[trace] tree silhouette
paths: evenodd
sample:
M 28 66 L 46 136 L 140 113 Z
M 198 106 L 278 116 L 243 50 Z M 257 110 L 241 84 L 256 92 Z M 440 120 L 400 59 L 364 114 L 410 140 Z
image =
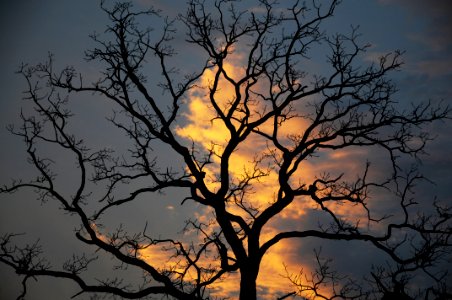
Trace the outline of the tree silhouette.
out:
M 130 3 L 119 3 L 110 8 L 101 4 L 111 22 L 105 34 L 91 36 L 98 46 L 86 52 L 87 60 L 102 68 L 101 77 L 89 84 L 72 66 L 55 72 L 51 55 L 46 63 L 19 69 L 27 82 L 26 97 L 34 112 L 21 114 L 22 126 L 10 131 L 24 140 L 29 161 L 40 174 L 32 181 L 16 180 L 0 189 L 3 194 L 31 188 L 41 201 L 57 201 L 65 212 L 78 218 L 80 226 L 75 230 L 75 237 L 95 254 L 74 255 L 60 268 L 52 266 L 45 258 L 38 243 L 20 247 L 15 245 L 16 234 L 5 234 L 1 239 L 0 261 L 23 276 L 24 298 L 28 279 L 46 276 L 70 279 L 85 293 L 114 295 L 125 298 L 168 297 L 172 299 L 209 299 L 228 276 L 236 276 L 240 300 L 258 298 L 257 282 L 262 260 L 277 245 L 289 240 L 321 239 L 335 241 L 357 241 L 371 245 L 385 254 L 390 262 L 386 267 L 376 266 L 367 279 L 372 288 L 366 289 L 356 281 L 331 269 L 331 260 L 322 258 L 319 249 L 315 251 L 317 270 L 294 275 L 288 269 L 284 284 L 292 283 L 291 291 L 274 296 L 282 299 L 297 295 L 307 298 L 360 298 L 401 296 L 450 297 L 447 273 L 440 267 L 443 260 L 450 256 L 451 210 L 438 202 L 433 203 L 434 210 L 426 210 L 413 199 L 412 187 L 423 178 L 416 168 L 406 168 L 405 158 L 418 157 L 431 137 L 421 130 L 431 122 L 449 117 L 450 109 L 424 102 L 402 110 L 392 98 L 397 89 L 387 75 L 401 67 L 401 52 L 388 53 L 372 63 L 362 60 L 368 45 L 360 45 L 355 27 L 349 34 L 328 35 L 322 28 L 324 21 L 332 16 L 339 1 L 306 4 L 297 1 L 285 8 L 275 2 L 262 0 L 253 8 L 244 9 L 243 4 L 219 0 L 212 6 L 203 1 L 190 0 L 185 13 L 172 22 L 156 10 L 135 12 Z M 184 192 L 179 210 L 192 203 L 199 204 L 199 214 L 188 217 L 183 234 L 168 238 L 150 235 L 147 231 L 129 233 L 121 227 L 114 229 L 101 226 L 105 217 L 115 208 L 132 205 L 135 200 L 175 188 Z M 132 147 L 122 154 L 110 148 L 93 149 L 72 133 L 69 94 L 88 93 L 110 101 L 115 107 L 110 122 L 132 141 Z M 327 169 L 315 169 L 315 174 L 307 174 L 307 166 L 323 159 L 327 155 L 358 149 L 382 150 L 391 167 L 384 177 L 376 175 L 370 161 L 358 172 L 344 165 L 339 174 Z M 144 281 L 133 289 L 119 278 L 98 280 L 97 284 L 88 279 L 88 270 L 98 256 L 110 256 L 122 266 L 142 270 Z M 60 184 L 54 162 L 45 154 L 46 144 L 71 154 L 76 163 L 77 180 L 73 182 L 74 192 L 69 195 Z M 205 60 L 203 64 L 188 72 L 177 70 L 171 60 L 178 55 L 174 47 L 179 29 L 178 24 L 185 24 L 187 47 L 196 47 Z M 323 218 L 308 228 L 297 227 L 271 230 L 273 222 L 293 207 L 321 214 Z M 313 58 L 324 53 L 327 58 L 327 73 L 317 73 L 308 66 Z M 195 98 L 208 121 L 200 127 L 193 126 Z M 429 280 L 425 289 L 413 291 L 406 286 L 417 275 Z M 163 28 L 143 29 L 138 25 L 146 18 L 158 18 Z M 145 255 L 154 252 L 166 254 L 166 262 Z M 125 186 L 134 187 L 127 195 L 118 191 Z M 146 75 L 148 67 L 158 70 L 158 74 Z M 390 202 L 378 202 L 381 196 L 392 198 Z M 243 152 L 254 153 L 242 162 Z M 391 212 L 380 212 L 389 203 Z M 275 273 L 275 280 L 284 280 Z

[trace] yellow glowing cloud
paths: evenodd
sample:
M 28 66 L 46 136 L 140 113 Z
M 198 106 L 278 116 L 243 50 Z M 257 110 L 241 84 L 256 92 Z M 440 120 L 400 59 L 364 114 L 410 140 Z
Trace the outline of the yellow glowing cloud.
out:
M 208 188 L 215 190 L 219 187 L 218 177 L 221 158 L 224 148 L 231 137 L 228 129 L 215 110 L 210 98 L 210 89 L 213 85 L 218 69 L 213 68 L 206 71 L 200 80 L 200 87 L 191 91 L 186 117 L 187 123 L 175 130 L 179 137 L 191 140 L 201 151 L 213 153 L 212 162 L 205 167 Z M 242 200 L 242 204 L 247 207 L 252 207 L 261 211 L 273 203 L 279 188 L 278 179 L 278 169 L 271 157 L 263 155 L 275 150 L 265 137 L 252 133 L 231 156 L 229 166 L 229 174 L 233 184 L 252 174 L 256 169 L 262 171 L 266 175 L 252 182 L 252 188 Z M 284 264 L 290 265 L 291 270 L 297 270 L 303 269 L 305 273 L 310 274 L 310 268 L 299 264 L 297 260 L 296 245 L 290 240 L 284 240 L 271 248 L 263 259 L 258 279 L 258 286 L 264 287 L 271 299 L 279 292 L 289 292 L 294 290 L 283 277 L 286 273 Z M 308 160 L 301 164 L 291 180 L 291 184 L 298 186 L 311 183 L 316 179 L 315 174 L 320 174 L 325 170 L 341 170 L 346 165 L 349 170 L 357 170 L 357 162 L 346 152 L 340 151 L 330 156 L 328 160 L 318 162 L 314 164 Z M 278 140 L 290 148 L 298 138 L 302 136 L 308 125 L 307 120 L 295 117 L 287 120 L 278 126 Z M 237 96 L 233 85 L 221 74 L 216 90 L 213 96 L 222 113 L 226 114 Z M 311 210 L 320 208 L 311 199 L 299 197 L 279 214 L 278 219 L 298 220 Z M 212 285 L 214 296 L 225 297 L 237 294 L 239 286 L 239 277 L 236 272 L 225 276 L 222 280 Z M 339 215 L 348 219 L 365 218 L 365 212 L 361 207 L 354 205 L 348 205 L 328 204 L 328 207 Z M 228 76 L 235 80 L 243 76 L 244 69 L 240 67 L 241 57 L 230 60 L 235 63 L 224 63 L 223 67 Z M 268 240 L 278 232 L 277 222 L 270 222 L 266 227 L 261 238 L 261 244 Z M 233 201 L 226 204 L 229 211 L 250 220 L 249 212 Z M 271 119 L 257 128 L 262 132 L 270 134 L 274 131 L 274 120 Z M 207 209 L 198 215 L 199 221 L 208 224 L 210 214 Z M 262 112 L 266 109 L 265 104 L 253 103 L 253 109 Z M 241 111 L 234 111 L 232 116 L 239 120 L 243 116 Z M 212 231 L 217 230 L 216 226 L 211 226 L 208 230 Z M 263 90 L 267 87 L 257 87 Z M 238 92 L 242 93 L 241 88 Z
M 188 104 L 187 124 L 177 129 L 177 133 L 180 137 L 187 138 L 201 146 L 206 151 L 212 151 L 216 154 L 212 158 L 213 162 L 204 170 L 209 179 L 209 188 L 215 190 L 218 186 L 216 179 L 218 175 L 220 160 L 223 148 L 230 139 L 230 133 L 215 111 L 209 97 L 208 90 L 192 90 L 192 95 Z M 263 209 L 273 202 L 279 187 L 277 170 L 270 164 L 269 160 L 262 159 L 262 154 L 269 151 L 269 145 L 264 138 L 256 134 L 251 134 L 232 155 L 230 159 L 229 170 L 232 181 L 236 182 L 250 175 L 258 168 L 267 174 L 253 182 L 253 189 L 244 200 L 245 205 Z M 285 275 L 284 262 L 297 269 L 303 268 L 293 259 L 289 261 L 288 255 L 296 249 L 290 245 L 290 241 L 283 241 L 271 249 L 263 259 L 258 280 L 258 286 L 265 287 L 269 298 L 279 292 L 289 292 L 294 290 L 289 287 L 288 281 L 284 282 L 283 276 Z M 236 97 L 234 88 L 225 78 L 220 78 L 217 91 L 214 96 L 217 103 L 223 113 L 227 113 L 231 103 Z M 219 282 L 212 285 L 213 295 L 220 297 L 225 297 L 238 294 L 239 278 L 238 274 L 234 273 L 226 276 Z M 279 129 L 279 136 L 283 138 L 290 135 L 300 135 L 306 126 L 304 121 L 299 118 L 293 118 L 284 123 Z M 306 203 L 298 201 L 290 205 L 280 216 L 284 218 L 299 218 L 306 210 Z M 209 69 L 200 80 L 202 87 L 211 87 L 213 83 L 216 69 Z M 242 75 L 242 69 L 226 62 L 224 68 L 228 75 L 235 79 Z M 247 212 L 231 201 L 227 206 L 228 210 L 243 217 L 248 218 Z M 273 131 L 273 119 L 260 126 L 259 130 L 269 133 Z M 277 231 L 269 227 L 262 237 L 262 241 L 269 240 Z M 207 223 L 208 213 L 203 213 L 197 216 Z M 264 107 L 255 106 L 263 112 Z M 215 230 L 213 225 L 210 230 Z

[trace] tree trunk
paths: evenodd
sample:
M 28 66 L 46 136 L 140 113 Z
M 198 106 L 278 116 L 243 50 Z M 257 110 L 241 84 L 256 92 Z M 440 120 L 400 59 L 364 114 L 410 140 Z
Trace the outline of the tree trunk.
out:
M 255 300 L 257 299 L 257 295 L 256 282 L 258 271 L 254 270 L 257 268 L 249 266 L 246 266 L 241 268 L 240 293 L 239 299 L 242 300 Z

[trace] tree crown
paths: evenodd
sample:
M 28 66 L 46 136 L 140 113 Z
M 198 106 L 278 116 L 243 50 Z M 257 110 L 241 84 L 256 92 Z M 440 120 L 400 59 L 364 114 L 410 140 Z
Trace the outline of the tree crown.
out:
M 401 51 L 395 51 L 369 63 L 362 58 L 369 46 L 360 44 L 356 27 L 346 34 L 327 35 L 321 25 L 334 14 L 339 1 L 306 4 L 297 1 L 286 7 L 274 2 L 263 0 L 251 8 L 234 1 L 216 1 L 213 5 L 194 0 L 188 2 L 186 13 L 173 20 L 163 17 L 157 9 L 136 12 L 130 3 L 101 6 L 111 21 L 104 35 L 92 35 L 97 47 L 86 52 L 87 59 L 102 66 L 99 79 L 89 83 L 71 66 L 55 72 L 51 55 L 46 63 L 22 67 L 20 71 L 27 83 L 26 98 L 32 105 L 34 114 L 21 114 L 22 127 L 10 131 L 23 138 L 30 161 L 39 175 L 31 181 L 14 181 L 0 190 L 9 193 L 31 187 L 41 200 L 55 201 L 80 223 L 74 234 L 79 241 L 129 267 L 143 272 L 143 283 L 133 289 L 116 278 L 93 284 L 84 277 L 96 257 L 85 254 L 70 259 L 59 269 L 42 260 L 39 245 L 35 244 L 22 248 L 11 246 L 15 234 L 4 235 L 1 241 L 0 261 L 12 267 L 27 280 L 38 276 L 50 276 L 70 279 L 80 286 L 81 292 L 104 293 L 127 298 L 166 296 L 178 299 L 203 299 L 237 294 L 240 299 L 256 299 L 261 281 L 280 299 L 296 295 L 314 298 L 364 298 L 374 295 L 413 297 L 415 292 L 406 288 L 410 278 L 420 274 L 430 280 L 422 295 L 447 295 L 446 274 L 436 267 L 449 253 L 450 213 L 448 208 L 435 202 L 433 214 L 416 214 L 416 202 L 412 197 L 412 188 L 422 177 L 415 168 L 406 170 L 404 157 L 418 157 L 431 137 L 420 129 L 430 123 L 450 117 L 450 108 L 423 103 L 401 110 L 394 98 L 396 88 L 389 75 L 401 67 Z M 285 277 L 292 285 L 288 290 L 258 276 L 265 269 L 263 260 L 279 255 L 295 240 L 361 241 L 384 253 L 392 263 L 386 268 L 374 267 L 368 278 L 373 287 L 367 290 L 352 280 L 333 271 L 319 250 L 315 251 L 316 268 L 309 274 L 294 275 L 287 265 Z M 183 234 L 163 238 L 143 222 L 144 230 L 130 234 L 121 224 L 116 230 L 102 225 L 113 211 L 144 199 L 152 206 L 159 193 L 180 188 L 180 209 L 195 204 L 198 210 L 186 220 Z M 109 147 L 93 149 L 71 132 L 72 115 L 68 96 L 86 92 L 107 100 L 115 107 L 109 121 L 131 141 L 126 152 L 120 153 Z M 60 186 L 54 163 L 41 150 L 45 143 L 66 152 L 76 162 L 76 179 L 70 194 Z M 187 54 L 194 49 L 201 62 L 188 71 L 173 67 L 185 53 L 175 50 L 181 23 L 186 27 Z M 370 156 L 350 166 L 330 166 L 346 155 Z M 164 24 L 158 30 L 144 29 L 139 24 L 147 18 L 159 18 Z M 374 167 L 370 153 L 384 152 L 389 168 Z M 313 59 L 325 53 L 327 60 L 321 72 L 310 66 Z M 318 215 L 317 223 L 302 221 L 309 214 Z M 394 214 L 381 213 L 379 205 L 387 205 Z M 301 221 L 287 226 L 288 218 Z M 230 290 L 221 292 L 222 283 Z

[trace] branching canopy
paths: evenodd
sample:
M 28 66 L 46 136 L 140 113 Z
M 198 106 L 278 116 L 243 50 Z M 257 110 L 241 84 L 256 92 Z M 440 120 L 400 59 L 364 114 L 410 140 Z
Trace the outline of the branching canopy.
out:
M 80 287 L 80 293 L 104 293 L 131 299 L 168 296 L 175 299 L 206 299 L 216 295 L 214 289 L 230 276 L 236 276 L 239 299 L 256 299 L 261 261 L 279 244 L 295 240 L 318 239 L 366 242 L 384 253 L 391 262 L 387 267 L 375 267 L 367 278 L 373 288 L 368 289 L 331 269 L 330 264 L 316 251 L 317 271 L 294 274 L 287 266 L 286 282 L 293 284 L 289 291 L 281 290 L 279 300 L 292 296 L 351 299 L 386 296 L 415 297 L 406 285 L 415 274 L 428 277 L 431 283 L 419 293 L 428 299 L 440 295 L 451 296 L 446 274 L 438 265 L 450 255 L 451 213 L 448 207 L 434 202 L 434 214 L 418 214 L 411 191 L 417 181 L 424 178 L 413 168 L 406 172 L 403 157 L 417 157 L 431 137 L 421 130 L 427 124 L 450 117 L 450 108 L 423 103 L 401 110 L 394 98 L 396 88 L 388 75 L 401 68 L 401 51 L 390 52 L 371 64 L 362 60 L 369 45 L 361 45 L 356 27 L 347 34 L 328 35 L 321 25 L 333 15 L 340 1 L 284 2 L 284 8 L 276 2 L 261 0 L 256 7 L 245 9 L 243 3 L 221 0 L 212 5 L 206 1 L 190 0 L 185 13 L 173 21 L 162 17 L 163 13 L 153 9 L 137 13 L 129 2 L 101 6 L 111 21 L 104 35 L 92 35 L 97 47 L 86 52 L 87 59 L 103 66 L 99 80 L 89 83 L 72 67 L 54 71 L 52 55 L 46 63 L 33 66 L 24 65 L 20 70 L 27 83 L 25 97 L 35 112 L 21 115 L 22 127 L 9 130 L 23 139 L 30 162 L 39 174 L 33 181 L 18 180 L 1 188 L 3 194 L 31 188 L 41 200 L 57 201 L 65 212 L 77 217 L 80 225 L 75 232 L 75 237 L 99 255 L 109 255 L 118 263 L 143 271 L 145 281 L 137 288 L 131 288 L 116 277 L 93 284 L 87 278 L 88 270 L 97 258 L 88 254 L 72 257 L 61 269 L 45 261 L 39 243 L 21 248 L 14 245 L 15 234 L 5 234 L 0 241 L 0 260 L 23 276 L 24 296 L 28 279 L 46 276 L 70 279 Z M 146 229 L 137 233 L 102 227 L 103 219 L 114 209 L 133 204 L 138 198 L 149 198 L 149 205 L 159 197 L 152 196 L 174 188 L 184 191 L 179 210 L 190 203 L 199 204 L 199 214 L 188 217 L 183 234 L 166 238 L 150 235 Z M 71 132 L 70 95 L 89 93 L 111 102 L 115 108 L 110 122 L 134 144 L 125 154 L 110 148 L 95 149 Z M 385 176 L 377 176 L 369 160 L 358 174 L 345 165 L 341 171 L 325 169 L 321 162 L 326 155 L 340 154 L 360 148 L 383 152 L 391 166 Z M 78 178 L 70 195 L 59 186 L 54 164 L 42 149 L 44 145 L 53 145 L 76 160 Z M 185 27 L 187 47 L 194 47 L 203 59 L 197 68 L 188 72 L 174 68 L 174 61 L 183 54 L 173 46 L 182 23 Z M 274 224 L 295 210 L 322 214 L 322 222 L 282 229 Z M 380 194 L 391 198 L 391 215 L 376 213 Z M 309 63 L 323 53 L 327 58 L 327 72 L 317 73 Z M 167 264 L 146 257 L 146 251 L 163 252 L 171 263 Z M 148 18 L 158 18 L 163 28 L 144 29 L 139 25 Z M 134 187 L 127 195 L 118 191 L 125 186 Z M 156 145 L 164 145 L 166 154 L 155 150 Z M 168 156 L 175 159 L 175 164 L 166 166 Z

